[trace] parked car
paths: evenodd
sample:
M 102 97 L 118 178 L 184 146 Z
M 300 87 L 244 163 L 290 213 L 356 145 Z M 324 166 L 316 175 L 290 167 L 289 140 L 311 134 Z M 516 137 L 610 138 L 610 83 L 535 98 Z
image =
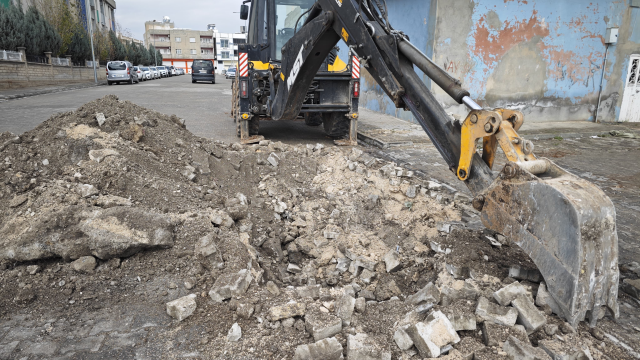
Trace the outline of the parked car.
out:
M 153 79 L 157 79 L 160 78 L 160 73 L 156 67 L 150 67 L 150 69 L 152 73 L 152 77 Z
M 133 69 L 134 70 L 139 81 L 143 81 L 146 80 L 143 72 L 141 67 L 137 66 L 134 66 Z
M 181 68 L 179 68 L 177 69 L 178 75 L 183 75 L 185 74 L 185 70 Z
M 235 67 L 232 67 L 228 68 L 225 74 L 226 79 L 235 79 L 236 73 L 236 69 Z
M 170 77 L 173 76 L 177 75 L 176 72 L 176 68 L 172 65 L 168 66 L 167 65 L 168 74 Z
M 130 62 L 124 61 L 109 61 L 107 65 L 106 69 L 108 85 L 112 85 L 114 83 L 128 82 L 130 84 L 139 83 L 139 80 L 133 66 Z
M 141 67 L 142 73 L 143 71 L 143 76 L 145 81 L 147 80 L 151 80 L 152 78 L 151 71 L 149 67 Z
M 161 77 L 168 77 L 168 71 L 166 67 L 164 66 L 158 66 L 157 68 L 160 73 Z
M 213 84 L 215 84 L 215 68 L 212 60 L 194 60 L 191 67 L 192 71 L 191 76 L 192 74 L 192 83 L 196 83 L 198 81 L 209 81 Z

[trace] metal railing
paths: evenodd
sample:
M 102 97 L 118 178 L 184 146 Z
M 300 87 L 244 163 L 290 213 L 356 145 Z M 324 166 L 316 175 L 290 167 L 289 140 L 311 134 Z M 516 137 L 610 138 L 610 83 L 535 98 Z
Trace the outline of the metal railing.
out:
M 18 61 L 22 62 L 23 61 L 21 52 L 17 52 L 4 50 L 0 50 L 0 60 L 11 61 Z
M 54 57 L 50 60 L 52 61 L 52 65 L 65 66 L 70 66 L 69 61 L 67 58 L 64 58 Z

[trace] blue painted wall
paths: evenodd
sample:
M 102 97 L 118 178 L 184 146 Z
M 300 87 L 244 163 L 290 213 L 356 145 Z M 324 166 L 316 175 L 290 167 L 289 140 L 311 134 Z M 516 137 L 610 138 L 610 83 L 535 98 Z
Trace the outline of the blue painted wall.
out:
M 601 78 L 604 71 L 602 112 L 605 120 L 616 121 L 619 112 L 629 56 L 634 53 L 640 53 L 640 8 L 631 8 L 627 0 L 387 0 L 391 25 L 409 35 L 413 43 L 454 76 L 460 79 L 476 100 L 487 107 L 506 107 L 522 109 L 529 121 L 593 120 Z M 365 77 L 363 84 L 363 105 L 367 108 L 411 120 L 410 115 L 396 110 L 390 101 L 370 78 Z M 607 66 L 603 69 L 605 50 L 604 36 L 608 27 L 620 27 L 619 43 L 609 47 Z M 452 113 L 463 114 L 466 110 L 453 102 L 435 85 L 434 92 Z

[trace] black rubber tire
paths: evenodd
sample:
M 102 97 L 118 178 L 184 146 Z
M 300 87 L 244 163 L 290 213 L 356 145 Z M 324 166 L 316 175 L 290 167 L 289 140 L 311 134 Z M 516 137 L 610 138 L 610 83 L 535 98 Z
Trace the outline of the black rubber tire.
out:
M 197 83 L 195 82 L 197 81 L 192 79 L 192 83 Z
M 323 120 L 323 124 L 325 132 L 328 136 L 335 138 L 343 138 L 348 135 L 350 122 L 344 113 L 333 112 L 333 113 L 322 113 Z
M 212 84 L 216 84 L 215 78 L 212 82 Z
M 323 123 L 323 118 L 321 114 L 317 113 L 305 113 L 304 116 L 305 124 L 308 126 L 316 127 L 322 125 Z
M 108 80 L 108 85 L 111 86 L 113 85 L 113 82 L 109 81 Z

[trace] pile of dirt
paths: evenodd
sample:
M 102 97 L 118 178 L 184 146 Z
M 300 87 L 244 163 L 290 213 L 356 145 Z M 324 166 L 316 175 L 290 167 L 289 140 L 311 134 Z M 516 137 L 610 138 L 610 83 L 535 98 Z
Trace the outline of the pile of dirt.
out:
M 265 141 L 255 145 L 224 144 L 193 136 L 178 117 L 160 114 L 111 95 L 82 106 L 76 111 L 56 115 L 20 137 L 6 133 L 0 136 L 0 247 L 0 317 L 27 310 L 33 314 L 56 311 L 59 318 L 74 318 L 84 313 L 125 303 L 164 307 L 167 302 L 195 293 L 197 310 L 165 333 L 152 333 L 148 336 L 177 336 L 183 323 L 198 324 L 201 331 L 187 347 L 208 358 L 305 358 L 312 343 L 328 351 L 340 347 L 348 357 L 397 358 L 426 357 L 420 345 L 400 349 L 399 328 L 434 321 L 434 312 L 472 313 L 474 328 L 457 332 L 463 341 L 440 345 L 443 357 L 487 352 L 500 359 L 506 339 L 489 344 L 481 332 L 483 318 L 473 315 L 481 296 L 495 301 L 492 293 L 515 281 L 508 274 L 513 266 L 536 269 L 526 255 L 506 239 L 483 228 L 467 197 L 433 181 L 417 178 L 409 171 L 373 157 L 356 148 L 326 148 L 321 145 L 293 146 Z M 582 325 L 577 333 L 568 330 L 561 338 L 568 355 L 586 352 L 596 359 L 626 358 L 615 344 L 595 340 Z M 523 339 L 536 347 L 541 341 L 558 342 L 559 333 L 539 329 Z M 540 280 L 522 279 L 521 283 L 535 299 Z M 436 283 L 438 299 L 418 301 Z M 558 317 L 546 312 L 547 324 L 564 324 Z M 166 350 L 167 354 L 184 350 L 179 346 Z

